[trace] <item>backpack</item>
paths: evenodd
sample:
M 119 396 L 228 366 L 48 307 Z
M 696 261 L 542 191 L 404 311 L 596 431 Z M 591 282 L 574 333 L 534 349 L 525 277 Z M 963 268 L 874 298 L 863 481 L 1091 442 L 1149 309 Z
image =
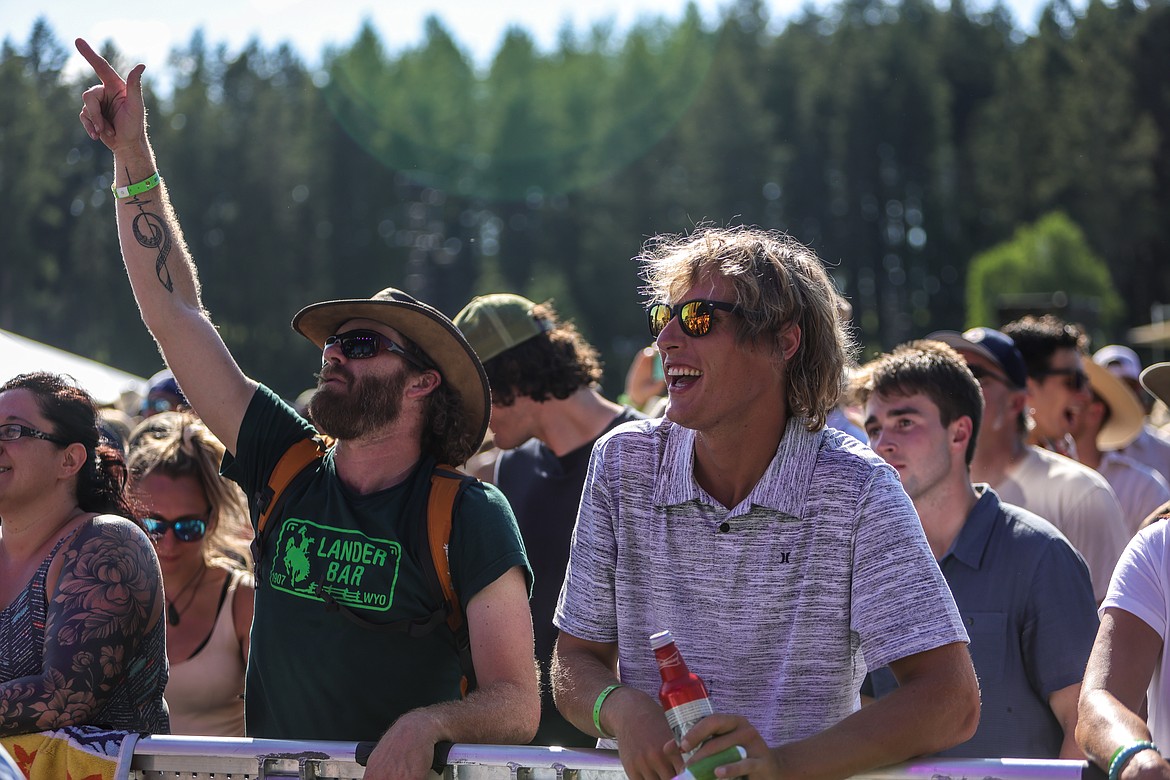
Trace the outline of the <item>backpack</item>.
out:
M 348 619 L 367 629 L 405 632 L 412 637 L 426 636 L 445 621 L 452 632 L 462 673 L 461 694 L 465 697 L 476 685 L 468 628 L 452 580 L 447 553 L 456 501 L 467 487 L 478 480 L 447 465 L 436 464 L 432 471 L 427 506 L 427 554 L 420 550 L 417 556 L 435 603 L 442 605 L 428 617 L 385 624 L 370 623 L 345 605 L 335 602 L 328 593 L 323 594 L 327 609 L 340 612 Z M 314 465 L 325 455 L 326 445 L 320 437 L 298 440 L 280 458 L 255 503 L 256 532 L 252 545 L 257 588 L 261 585 L 260 567 L 269 519 L 276 513 L 288 488 L 301 479 L 308 479 Z

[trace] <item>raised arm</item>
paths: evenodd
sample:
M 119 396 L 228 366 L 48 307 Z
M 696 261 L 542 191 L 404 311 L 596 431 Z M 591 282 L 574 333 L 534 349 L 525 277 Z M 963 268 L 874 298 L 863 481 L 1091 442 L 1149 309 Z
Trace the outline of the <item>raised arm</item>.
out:
M 240 424 L 256 385 L 242 373 L 201 304 L 198 277 L 164 184 L 160 183 L 137 193 L 115 198 L 120 245 L 130 282 L 143 319 L 193 408 L 231 453 L 235 451 Z M 124 188 L 141 183 L 150 184 L 158 170 L 147 133 L 141 81 L 145 66 L 139 63 L 124 79 L 82 39 L 77 39 L 76 46 L 93 68 L 101 83 L 84 92 L 80 120 L 92 139 L 101 141 L 113 152 L 115 186 Z
M 149 540 L 129 522 L 122 519 L 98 518 L 82 526 L 76 538 L 60 551 L 60 573 L 47 606 L 43 659 L 41 673 L 0 683 L 0 736 L 90 723 L 131 671 L 127 665 L 135 656 L 149 629 L 162 618 L 162 575 Z

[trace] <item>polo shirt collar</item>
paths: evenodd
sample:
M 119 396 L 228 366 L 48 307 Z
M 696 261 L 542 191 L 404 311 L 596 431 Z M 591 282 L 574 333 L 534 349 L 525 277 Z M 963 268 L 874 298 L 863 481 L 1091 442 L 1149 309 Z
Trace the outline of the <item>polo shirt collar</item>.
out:
M 814 471 L 825 434 L 824 429 L 814 432 L 808 431 L 802 418 L 790 417 L 776 453 L 762 476 L 749 494 L 727 517 L 734 517 L 749 512 L 753 506 L 759 506 L 800 519 L 805 509 Z M 654 492 L 653 501 L 656 506 L 672 506 L 695 500 L 711 505 L 719 504 L 700 487 L 694 477 L 694 452 L 696 432 L 665 420 L 662 424 L 669 426 L 660 474 Z
M 994 527 L 999 505 L 999 499 L 989 485 L 981 483 L 974 486 L 979 498 L 971 509 L 963 526 L 952 545 L 940 563 L 953 556 L 957 560 L 975 570 L 980 570 Z

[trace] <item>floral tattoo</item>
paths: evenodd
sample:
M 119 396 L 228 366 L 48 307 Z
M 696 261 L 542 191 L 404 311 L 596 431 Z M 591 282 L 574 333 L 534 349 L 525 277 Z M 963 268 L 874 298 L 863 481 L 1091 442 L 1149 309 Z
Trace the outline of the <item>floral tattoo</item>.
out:
M 150 541 L 127 522 L 93 521 L 85 525 L 60 553 L 62 563 L 56 590 L 49 601 L 44 636 L 41 673 L 0 683 L 0 736 L 84 724 L 99 710 L 118 686 L 125 683 L 128 673 L 127 659 L 133 658 L 145 639 L 152 616 L 161 620 L 161 577 Z

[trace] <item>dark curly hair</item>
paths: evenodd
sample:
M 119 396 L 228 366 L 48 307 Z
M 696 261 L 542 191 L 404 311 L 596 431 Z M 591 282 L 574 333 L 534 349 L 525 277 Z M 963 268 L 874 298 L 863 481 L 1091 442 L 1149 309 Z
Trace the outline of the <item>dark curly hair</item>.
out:
M 1084 350 L 1088 345 L 1087 337 L 1079 325 L 1067 322 L 1051 314 L 1046 314 L 1042 316 L 1027 315 L 1004 326 L 1000 331 L 1012 338 L 1024 359 L 1027 366 L 1029 376 L 1033 378 L 1042 378 L 1049 367 L 1051 357 L 1059 349 Z
M 47 372 L 33 372 L 17 375 L 0 386 L 0 393 L 20 389 L 27 390 L 35 397 L 39 410 L 52 424 L 51 434 L 70 444 L 78 443 L 86 447 L 86 462 L 77 475 L 76 498 L 79 507 L 86 512 L 107 513 L 133 519 L 137 516 L 127 492 L 127 468 L 121 451 L 102 436 L 98 411 L 92 397 L 69 377 Z
M 548 322 L 552 326 L 546 332 L 525 341 L 488 360 L 484 365 L 491 389 L 493 405 L 511 406 L 518 396 L 527 396 L 539 402 L 552 398 L 565 399 L 581 388 L 596 386 L 602 378 L 602 366 L 596 349 L 586 341 L 571 322 L 558 322 L 556 313 L 550 303 L 537 304 L 531 313 L 534 318 Z
M 478 449 L 481 442 L 468 424 L 466 411 L 459 395 L 445 380 L 428 397 L 429 401 L 421 434 L 421 449 L 440 463 L 458 467 L 466 462 Z

